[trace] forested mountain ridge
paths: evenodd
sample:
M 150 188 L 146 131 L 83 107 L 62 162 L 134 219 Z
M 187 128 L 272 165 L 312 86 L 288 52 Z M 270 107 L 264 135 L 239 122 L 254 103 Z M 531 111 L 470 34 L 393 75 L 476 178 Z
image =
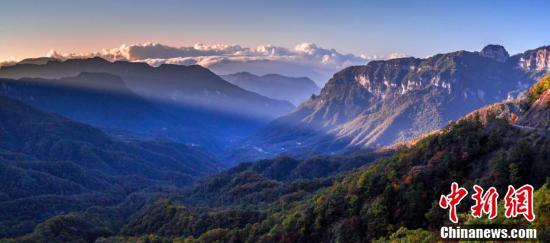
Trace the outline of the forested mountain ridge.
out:
M 38 223 L 53 216 L 76 210 L 82 210 L 91 206 L 103 206 L 114 205 L 123 200 L 130 193 L 139 191 L 152 186 L 161 185 L 181 186 L 190 184 L 199 177 L 218 172 L 222 167 L 213 157 L 203 151 L 165 140 L 122 140 L 113 137 L 96 128 L 80 123 L 72 121 L 58 115 L 43 112 L 21 102 L 5 97 L 0 97 L 0 137 L 0 173 L 2 177 L 0 188 L 0 206 L 3 210 L 0 216 L 0 236 L 4 237 L 18 235 L 29 231 Z

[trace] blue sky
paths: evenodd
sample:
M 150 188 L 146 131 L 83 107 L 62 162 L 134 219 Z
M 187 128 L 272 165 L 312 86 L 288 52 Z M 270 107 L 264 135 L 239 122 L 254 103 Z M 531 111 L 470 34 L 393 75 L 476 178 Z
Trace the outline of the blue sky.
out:
M 52 49 L 64 52 L 88 52 L 132 43 L 157 42 L 175 46 L 184 46 L 196 43 L 213 44 L 217 43 L 236 44 L 253 47 L 262 44 L 271 44 L 290 47 L 303 42 L 311 42 L 326 48 L 334 48 L 340 52 L 357 54 L 380 55 L 397 52 L 420 57 L 455 50 L 478 50 L 488 43 L 502 44 L 512 53 L 550 44 L 550 1 L 544 1 L 234 1 L 38 1 L 6 0 L 0 4 L 0 60 L 43 55 Z

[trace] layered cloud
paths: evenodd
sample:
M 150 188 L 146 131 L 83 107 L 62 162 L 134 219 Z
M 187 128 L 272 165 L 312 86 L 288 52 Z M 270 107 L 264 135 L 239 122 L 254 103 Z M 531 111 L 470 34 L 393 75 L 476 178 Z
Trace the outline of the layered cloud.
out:
M 400 53 L 394 52 L 386 55 L 369 55 L 363 54 L 359 56 L 363 58 L 363 59 L 370 60 L 380 60 L 395 59 L 400 58 L 409 57 L 411 56 L 403 53 Z
M 381 57 L 373 56 L 369 57 L 364 55 L 358 56 L 351 54 L 343 54 L 333 49 L 326 49 L 311 43 L 298 44 L 293 48 L 288 48 L 271 45 L 261 45 L 255 48 L 243 47 L 239 45 L 226 45 L 222 44 L 212 45 L 197 44 L 186 47 L 174 47 L 156 43 L 145 43 L 143 44 L 123 45 L 117 48 L 100 50 L 102 51 L 80 54 L 71 53 L 64 54 L 51 50 L 47 57 L 59 59 L 81 58 L 98 56 L 111 61 L 126 60 L 124 61 L 145 62 L 154 66 L 165 64 L 192 65 L 197 64 L 209 68 L 219 74 L 225 74 L 245 71 L 258 74 L 277 73 L 292 76 L 307 76 L 322 84 L 328 80 L 333 73 L 348 66 L 364 64 L 373 59 L 385 59 Z

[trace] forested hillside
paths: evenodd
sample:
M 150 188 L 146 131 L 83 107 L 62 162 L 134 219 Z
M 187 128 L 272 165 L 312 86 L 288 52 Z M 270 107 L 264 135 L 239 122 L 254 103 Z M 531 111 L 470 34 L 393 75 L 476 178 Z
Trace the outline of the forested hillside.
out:
M 393 155 L 378 159 L 373 163 L 343 174 L 321 173 L 313 176 L 296 171 L 307 162 L 281 158 L 242 166 L 211 178 L 194 186 L 191 191 L 177 190 L 161 195 L 132 214 L 124 222 L 109 220 L 108 214 L 90 214 L 101 219 L 96 226 L 107 230 L 91 232 L 89 227 L 75 227 L 73 232 L 55 226 L 68 222 L 78 225 L 85 223 L 87 215 L 67 215 L 46 221 L 23 239 L 52 238 L 51 231 L 57 229 L 54 239 L 63 240 L 81 239 L 85 235 L 100 242 L 131 242 L 141 240 L 164 241 L 179 240 L 193 242 L 365 242 L 375 240 L 431 240 L 442 225 L 449 224 L 447 212 L 438 206 L 439 196 L 447 193 L 452 181 L 470 189 L 475 183 L 484 187 L 495 186 L 500 193 L 509 185 L 518 186 L 529 183 L 535 187 L 535 211 L 542 222 L 548 221 L 548 190 L 550 170 L 550 131 L 546 128 L 547 120 L 534 123 L 540 116 L 529 115 L 533 108 L 540 113 L 549 112 L 549 103 L 540 102 L 550 91 L 543 87 L 548 79 L 543 79 L 531 89 L 528 96 L 537 98 L 518 101 L 526 110 L 515 113 L 504 109 L 485 108 L 450 124 L 438 132 L 427 136 L 412 145 L 403 147 Z M 522 226 L 538 228 L 541 241 L 549 240 L 549 235 L 545 225 L 539 221 L 530 222 L 518 220 Z M 469 206 L 465 204 L 458 207 L 460 224 L 475 224 L 476 220 L 468 217 Z M 541 126 L 518 125 L 519 121 Z M 284 168 L 280 174 L 269 168 Z M 344 165 L 354 160 L 342 159 Z M 370 160 L 366 156 L 359 161 Z M 115 208 L 105 209 L 121 212 Z M 278 195 L 274 198 L 264 196 Z
M 19 235 L 31 231 L 35 225 L 50 217 L 77 210 L 83 210 L 92 206 L 110 206 L 123 201 L 127 195 L 153 186 L 164 185 L 182 186 L 190 184 L 199 177 L 217 172 L 222 168 L 211 156 L 204 152 L 184 145 L 168 141 L 156 140 L 143 141 L 139 140 L 122 140 L 111 136 L 94 127 L 71 121 L 58 115 L 43 112 L 18 101 L 0 96 L 0 117 L 9 119 L 0 119 L 0 175 L 2 179 L 0 186 L 0 237 Z

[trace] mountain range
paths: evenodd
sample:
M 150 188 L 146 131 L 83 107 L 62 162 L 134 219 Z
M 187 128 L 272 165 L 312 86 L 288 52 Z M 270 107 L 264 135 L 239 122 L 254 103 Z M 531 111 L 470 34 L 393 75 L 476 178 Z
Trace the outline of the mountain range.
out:
M 538 239 L 544 242 L 550 239 L 547 227 L 550 185 L 550 158 L 547 152 L 550 148 L 550 140 L 547 117 L 550 112 L 550 76 L 538 81 L 521 99 L 483 107 L 410 144 L 384 154 L 371 153 L 346 156 L 324 156 L 300 160 L 284 157 L 244 164 L 222 173 L 210 176 L 188 188 L 166 190 L 146 200 L 133 197 L 116 206 L 109 207 L 101 206 L 53 217 L 38 225 L 32 233 L 13 239 L 15 241 L 85 241 L 108 242 L 174 241 L 197 242 L 300 242 L 304 241 L 333 242 L 402 242 L 437 241 L 441 226 L 448 222 L 448 212 L 438 206 L 439 196 L 447 194 L 451 181 L 467 188 L 477 185 L 484 187 L 494 186 L 498 192 L 505 191 L 509 185 L 519 186 L 528 183 L 534 187 L 534 209 L 538 219 L 530 223 L 522 218 L 508 219 L 501 215 L 491 221 L 473 218 L 466 207 L 457 207 L 461 228 L 478 224 L 513 225 L 517 227 L 537 229 Z
M 129 89 L 139 95 L 151 100 L 180 105 L 200 107 L 205 109 L 218 110 L 248 116 L 264 118 L 273 118 L 291 110 L 294 106 L 287 102 L 274 100 L 240 88 L 224 80 L 209 70 L 198 65 L 187 66 L 164 64 L 157 67 L 152 67 L 147 64 L 122 61 L 111 62 L 98 57 L 84 59 L 71 59 L 64 61 L 56 60 L 37 63 L 29 62 L 0 68 L 0 77 L 9 79 L 32 78 L 57 79 L 76 76 L 83 72 L 112 74 L 121 78 Z
M 208 70 L 199 66 L 162 65 L 155 68 L 143 63 L 121 62 L 111 62 L 98 58 L 61 61 L 46 59 L 25 60 L 17 65 L 0 68 L 0 94 L 19 99 L 44 110 L 61 114 L 75 120 L 106 129 L 113 130 L 124 136 L 141 136 L 170 138 L 186 144 L 200 146 L 217 155 L 221 154 L 227 147 L 249 135 L 273 118 L 291 110 L 293 105 L 286 101 L 274 100 L 240 88 L 222 79 Z
M 278 75 L 258 76 L 244 72 L 220 77 L 199 66 L 162 65 L 153 67 L 146 64 L 121 61 L 110 62 L 100 58 L 60 60 L 46 58 L 30 59 L 15 65 L 0 68 L 0 77 L 22 79 L 14 81 L 4 80 L 2 94 L 24 100 L 42 109 L 62 114 L 72 119 L 100 127 L 119 131 L 126 136 L 125 131 L 138 135 L 166 137 L 191 145 L 199 145 L 227 161 L 235 162 L 275 156 L 279 154 L 302 155 L 337 153 L 355 148 L 384 146 L 407 140 L 436 129 L 482 106 L 516 97 L 549 69 L 549 46 L 542 47 L 512 56 L 501 46 L 489 45 L 478 52 L 460 51 L 435 55 L 428 58 L 402 58 L 371 62 L 366 65 L 348 67 L 335 74 L 317 95 L 310 95 L 317 90 L 315 84 L 306 78 L 290 78 Z M 307 97 L 311 97 L 291 112 L 292 104 L 274 99 L 284 99 L 296 102 Z M 95 92 L 93 85 L 104 87 L 105 83 L 116 84 Z M 45 83 L 55 83 L 55 88 L 44 90 Z M 61 93 L 47 97 L 57 91 L 59 86 L 64 88 Z M 93 109 L 76 109 L 80 106 L 96 107 Z M 266 127 L 262 128 L 267 122 L 279 116 Z M 93 102 L 100 97 L 101 104 Z
M 247 135 L 266 122 L 265 121 L 224 112 L 189 106 L 184 106 L 150 100 L 142 97 L 129 90 L 121 78 L 110 74 L 100 73 L 81 73 L 77 76 L 55 79 L 26 78 L 17 80 L 9 79 L 0 79 L 0 95 L 11 97 L 25 102 L 43 110 L 61 114 L 71 119 L 95 126 L 124 137 L 165 138 L 172 139 L 193 146 L 199 146 L 215 154 L 220 153 L 225 147 Z
M 304 77 L 295 78 L 276 74 L 268 74 L 260 76 L 245 72 L 236 73 L 225 75 L 221 75 L 222 78 L 244 89 L 275 99 L 289 101 L 295 105 L 298 105 L 312 96 L 319 93 L 320 89 L 311 79 Z
M 246 158 L 269 157 L 279 153 L 298 154 L 313 150 L 322 153 L 329 153 L 343 151 L 355 147 L 371 147 L 382 146 L 410 139 L 425 133 L 442 127 L 449 122 L 485 105 L 516 97 L 550 69 L 550 46 L 542 47 L 512 56 L 502 46 L 489 45 L 478 52 L 460 51 L 436 55 L 426 58 L 401 58 L 382 61 L 372 61 L 366 65 L 348 67 L 335 74 L 323 88 L 320 95 L 312 97 L 297 107 L 294 111 L 275 120 L 236 149 L 232 159 L 239 160 Z
M 32 105 L 40 109 L 64 115 L 69 118 L 96 126 L 111 129 L 126 129 L 132 131 L 141 131 L 145 133 L 151 130 L 169 127 L 177 119 L 159 109 L 155 104 L 137 95 L 128 89 L 121 78 L 110 74 L 98 73 L 81 73 L 77 76 L 58 79 L 50 79 L 28 78 L 16 80 L 10 79 L 0 79 L 0 95 L 15 98 Z

